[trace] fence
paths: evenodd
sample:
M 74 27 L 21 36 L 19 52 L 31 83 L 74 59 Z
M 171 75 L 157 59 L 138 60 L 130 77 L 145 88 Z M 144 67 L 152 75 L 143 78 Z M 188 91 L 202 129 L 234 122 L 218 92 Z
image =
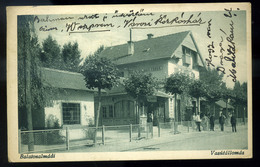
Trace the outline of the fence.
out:
M 123 143 L 130 142 L 143 139 L 151 139 L 154 137 L 172 137 L 172 135 L 182 133 L 182 134 L 189 133 L 197 131 L 197 127 L 194 121 L 183 121 L 181 122 L 172 122 L 160 123 L 159 122 L 157 126 L 153 126 L 152 123 L 148 123 L 145 125 L 137 124 L 110 126 L 101 126 L 96 129 L 95 127 L 83 127 L 72 129 L 74 128 L 56 129 L 45 130 L 23 131 L 19 131 L 19 152 L 22 153 L 45 152 L 52 152 L 56 150 L 67 150 L 71 149 L 75 147 L 83 147 L 81 146 L 89 147 L 95 145 L 114 143 Z M 34 141 L 34 151 L 28 151 L 29 139 L 29 135 L 33 135 Z M 209 131 L 209 122 L 205 123 L 201 123 L 201 131 Z M 243 125 L 247 123 L 247 119 L 237 119 L 237 125 Z M 215 129 L 219 131 L 218 120 L 215 123 Z M 232 126 L 227 124 L 224 126 Z M 96 138 L 94 137 L 96 132 Z
M 66 134 L 67 130 L 65 129 L 53 129 L 49 130 L 43 130 L 23 131 L 19 131 L 19 152 L 22 153 L 32 152 L 41 151 L 45 151 L 59 149 L 66 148 Z M 34 151 L 29 151 L 28 148 L 29 143 L 30 145 L 29 135 L 33 135 L 33 139 L 34 139 L 33 143 L 34 147 Z
M 97 128 L 93 127 L 84 127 L 73 129 L 74 128 L 58 129 L 41 130 L 25 131 L 19 131 L 19 152 L 22 153 L 45 152 L 51 151 L 52 152 L 56 150 L 68 150 L 75 147 L 86 146 L 90 146 L 103 144 L 117 142 L 130 142 L 133 140 L 148 139 L 153 137 L 153 132 L 152 123 L 148 123 L 145 125 L 138 124 L 132 125 L 103 126 Z M 34 139 L 33 143 L 34 147 L 33 151 L 28 150 L 29 144 L 29 135 L 33 135 L 33 139 Z M 80 138 L 75 138 L 75 133 Z M 96 132 L 96 137 L 94 136 Z

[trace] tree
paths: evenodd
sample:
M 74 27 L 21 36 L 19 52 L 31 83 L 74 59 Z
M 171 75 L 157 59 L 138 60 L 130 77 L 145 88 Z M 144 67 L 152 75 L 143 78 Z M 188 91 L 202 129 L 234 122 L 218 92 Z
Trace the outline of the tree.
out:
M 116 82 L 119 77 L 117 67 L 109 60 L 105 58 L 99 57 L 99 53 L 97 52 L 93 55 L 91 55 L 86 58 L 84 63 L 81 69 L 81 73 L 84 75 L 86 83 L 86 87 L 90 89 L 98 88 L 98 109 L 96 113 L 96 129 L 97 131 L 100 112 L 101 104 L 101 89 L 111 89 Z M 95 132 L 94 143 L 96 143 L 96 130 Z
M 43 97 L 41 95 L 42 88 L 43 86 L 41 82 L 40 75 L 38 67 L 39 61 L 37 58 L 40 52 L 40 47 L 38 43 L 37 37 L 34 32 L 33 20 L 33 16 L 18 16 L 18 100 L 19 122 L 19 128 L 23 127 L 30 131 L 33 130 L 33 123 L 32 114 L 37 114 L 31 111 L 42 106 Z M 28 150 L 33 152 L 34 148 L 34 138 L 33 133 L 28 133 Z M 39 113 L 37 113 L 39 117 L 43 116 Z M 27 121 L 27 124 L 22 123 Z
M 223 96 L 223 92 L 224 94 L 223 90 L 222 90 L 218 87 L 213 87 L 210 85 L 206 85 L 204 82 L 206 92 L 205 95 L 206 98 L 209 103 L 214 108 L 212 109 L 214 114 L 215 114 L 215 103 L 220 100 Z
M 213 69 L 207 68 L 209 69 L 205 69 L 201 70 L 200 75 L 200 80 L 204 82 L 206 86 L 207 85 L 208 85 L 212 87 L 221 87 L 219 86 L 223 85 L 223 80 L 222 82 L 224 74 L 222 73 L 221 73 L 215 69 Z
M 205 97 L 206 95 L 206 87 L 204 83 L 200 80 L 193 80 L 189 86 L 189 92 L 190 96 L 191 96 L 197 99 L 197 114 L 200 113 L 200 97 Z
M 222 89 L 222 98 L 226 103 L 226 117 L 228 113 L 228 104 L 229 100 L 234 99 L 235 95 L 234 97 L 234 91 L 233 93 L 232 89 L 226 87 Z
M 57 69 L 64 70 L 68 71 L 79 72 L 79 65 L 82 61 L 80 52 L 77 41 L 73 43 L 69 42 L 63 45 L 62 49 L 55 39 L 54 40 L 50 34 L 43 42 L 42 45 L 42 51 L 40 55 L 40 59 L 44 67 Z
M 226 87 L 222 80 L 224 75 L 223 73 L 218 73 L 220 72 L 215 69 L 211 69 L 209 68 L 201 71 L 200 75 L 200 79 L 204 84 L 206 91 L 205 97 L 213 109 L 213 113 L 215 113 L 215 102 L 216 102 L 222 98 L 223 93 L 225 93 L 224 90 Z
M 155 78 L 153 78 L 151 73 L 145 73 L 142 71 L 134 71 L 130 76 L 128 79 L 124 80 L 124 86 L 127 93 L 135 99 L 136 99 L 137 105 L 138 106 L 140 106 L 141 101 L 146 101 L 146 97 L 154 94 L 156 85 L 156 81 Z M 143 106 L 143 113 L 144 111 L 144 104 Z
M 42 51 L 40 55 L 40 59 L 42 63 L 43 66 L 45 67 L 57 69 L 64 69 L 65 66 L 61 56 L 61 51 L 60 47 L 55 39 L 54 40 L 50 34 L 43 42 L 42 45 Z
M 73 43 L 69 42 L 68 43 L 63 45 L 62 52 L 62 59 L 64 63 L 66 70 L 71 71 L 78 72 L 79 70 L 79 65 L 82 60 L 80 57 L 81 57 L 81 55 L 78 47 L 78 43 L 76 42 L 72 44 Z
M 177 99 L 177 94 L 181 95 L 182 94 L 186 91 L 188 90 L 188 86 L 190 82 L 190 80 L 189 76 L 183 73 L 175 73 L 170 76 L 170 77 L 166 79 L 165 85 L 164 85 L 166 92 L 168 92 L 174 95 L 174 117 L 175 117 L 174 121 L 174 125 L 175 133 L 177 133 L 177 129 L 178 123 L 177 125 L 178 119 L 177 121 L 178 116 L 177 111 L 177 103 L 176 105 Z
M 237 112 L 237 116 L 238 116 L 238 112 L 239 108 L 242 108 L 243 110 L 242 116 L 244 121 L 245 121 L 245 113 L 246 113 L 245 111 L 247 107 L 247 83 L 245 82 L 241 84 L 240 83 L 238 80 L 237 83 L 236 81 L 233 88 L 233 92 L 234 98 L 233 96 L 232 102 L 236 107 Z

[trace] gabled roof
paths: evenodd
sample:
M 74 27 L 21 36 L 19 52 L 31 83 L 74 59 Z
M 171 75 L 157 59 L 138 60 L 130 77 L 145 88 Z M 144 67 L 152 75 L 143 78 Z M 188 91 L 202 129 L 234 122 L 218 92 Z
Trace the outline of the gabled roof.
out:
M 68 89 L 82 90 L 89 91 L 94 91 L 96 90 L 88 89 L 86 88 L 85 83 L 84 77 L 82 74 L 73 72 L 59 70 L 55 69 L 45 68 L 41 68 L 42 81 L 43 81 L 44 86 L 49 87 L 59 88 Z
M 192 35 L 190 31 L 183 31 L 185 32 L 181 32 L 164 36 L 157 37 L 134 42 L 134 54 L 132 55 L 128 55 L 128 44 L 124 44 L 115 46 L 108 47 L 102 52 L 100 56 L 102 57 L 106 57 L 114 61 L 114 63 L 118 65 L 134 63 L 144 61 L 155 60 L 157 59 L 170 58 L 174 52 L 181 44 L 188 34 L 191 34 L 193 40 L 194 40 Z M 197 47 L 195 43 L 196 49 Z

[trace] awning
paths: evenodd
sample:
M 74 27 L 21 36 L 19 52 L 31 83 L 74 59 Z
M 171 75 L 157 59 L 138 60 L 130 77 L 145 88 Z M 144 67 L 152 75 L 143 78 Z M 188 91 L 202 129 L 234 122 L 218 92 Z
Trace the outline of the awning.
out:
M 154 96 L 160 97 L 171 98 L 172 96 L 164 92 L 160 91 L 156 91 L 154 94 Z
M 234 107 L 229 104 L 226 105 L 226 104 L 227 103 L 222 100 L 220 100 L 216 102 L 217 105 L 223 108 L 226 108 L 227 105 L 228 110 L 229 109 L 233 109 Z

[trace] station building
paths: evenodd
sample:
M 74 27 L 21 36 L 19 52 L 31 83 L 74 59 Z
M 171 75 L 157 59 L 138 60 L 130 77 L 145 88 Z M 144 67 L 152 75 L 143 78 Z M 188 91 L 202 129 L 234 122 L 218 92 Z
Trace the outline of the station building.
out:
M 130 41 L 124 44 L 105 48 L 103 52 L 102 51 L 100 57 L 106 57 L 116 64 L 120 71 L 121 79 L 122 80 L 129 77 L 133 71 L 140 71 L 150 73 L 152 73 L 152 76 L 163 82 L 168 77 L 172 74 L 178 72 L 183 72 L 196 79 L 199 79 L 200 71 L 205 67 L 205 63 L 194 38 L 191 31 L 186 31 L 158 37 L 153 37 L 153 34 L 147 34 L 147 39 L 138 41 L 132 41 L 130 36 Z M 177 95 L 177 111 L 174 115 L 174 97 L 166 93 L 165 92 L 162 85 L 155 93 L 152 97 L 147 97 L 147 100 L 137 105 L 135 99 L 128 95 L 124 89 L 123 85 L 119 85 L 111 90 L 107 90 L 107 93 L 102 95 L 102 103 L 100 118 L 100 125 L 114 125 L 135 124 L 140 122 L 139 117 L 146 117 L 149 112 L 153 114 L 154 125 L 157 122 L 166 122 L 173 118 L 179 122 L 189 120 L 191 113 L 196 111 L 196 100 L 190 97 L 181 96 Z M 98 105 L 95 99 L 95 112 Z M 200 109 L 204 109 L 202 105 Z

